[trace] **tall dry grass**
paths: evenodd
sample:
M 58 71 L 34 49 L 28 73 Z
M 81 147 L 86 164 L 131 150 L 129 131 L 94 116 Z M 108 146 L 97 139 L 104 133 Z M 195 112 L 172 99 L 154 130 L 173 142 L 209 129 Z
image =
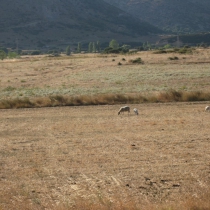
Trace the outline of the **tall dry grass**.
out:
M 153 103 L 160 102 L 164 103 L 165 102 L 179 102 L 206 101 L 210 101 L 210 92 L 191 91 L 193 92 L 183 91 L 170 90 L 165 92 L 153 93 L 145 95 L 141 94 L 110 94 L 88 95 L 71 96 L 61 95 L 57 95 L 45 97 L 33 98 L 27 98 L 19 99 L 21 98 L 2 100 L 0 102 L 0 109 L 24 108 L 50 107 L 61 106 L 70 106 L 93 105 L 105 105 L 124 104 Z
M 158 94 L 157 99 L 158 101 L 163 102 L 176 102 L 176 101 L 180 102 L 197 101 L 209 101 L 210 99 L 210 94 L 209 92 L 193 91 L 192 92 L 184 91 L 182 91 L 170 90 L 166 92 L 162 92 Z

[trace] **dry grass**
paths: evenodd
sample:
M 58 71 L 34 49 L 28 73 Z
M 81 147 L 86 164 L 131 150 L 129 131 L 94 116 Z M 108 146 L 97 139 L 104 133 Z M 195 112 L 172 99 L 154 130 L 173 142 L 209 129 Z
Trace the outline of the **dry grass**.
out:
M 151 52 L 140 52 L 134 55 L 99 55 L 97 54 L 73 55 L 69 57 L 63 56 L 56 58 L 52 58 L 44 56 L 26 57 L 14 60 L 5 60 L 0 62 L 0 66 L 2 73 L 0 81 L 0 95 L 1 99 L 8 99 L 41 98 L 58 95 L 65 96 L 84 96 L 118 94 L 152 95 L 158 92 L 167 92 L 171 89 L 177 91 L 207 92 L 210 88 L 210 74 L 209 67 L 210 49 L 197 49 L 190 55 L 181 55 L 174 53 L 165 55 L 159 54 L 154 54 Z M 134 60 L 140 57 L 145 64 L 139 64 L 130 65 L 129 60 Z M 175 56 L 180 58 L 177 60 L 170 60 L 167 58 Z M 119 61 L 123 64 L 118 66 Z M 121 61 L 124 57 L 125 61 Z M 113 57 L 115 60 L 113 63 Z
M 0 103 L 0 109 L 23 108 L 32 108 L 64 106 L 70 106 L 93 105 L 103 105 L 124 104 L 128 103 L 133 104 L 140 103 L 175 102 L 201 101 L 210 101 L 210 92 L 201 92 L 197 91 L 193 92 L 181 91 L 170 90 L 165 92 L 147 94 L 111 94 L 91 95 L 69 96 L 58 95 L 54 95 L 47 97 L 31 98 L 33 99 L 26 98 L 20 99 L 20 98 L 1 100 Z
M 98 209 L 175 209 L 191 210 L 198 209 L 209 209 L 209 169 L 209 113 L 203 111 L 207 103 L 196 102 L 198 103 L 130 104 L 132 110 L 135 106 L 139 111 L 139 116 L 134 115 L 134 113 L 117 115 L 120 105 L 104 106 L 80 106 L 34 109 L 18 109 L 0 110 L 0 187 L 0 209 Z

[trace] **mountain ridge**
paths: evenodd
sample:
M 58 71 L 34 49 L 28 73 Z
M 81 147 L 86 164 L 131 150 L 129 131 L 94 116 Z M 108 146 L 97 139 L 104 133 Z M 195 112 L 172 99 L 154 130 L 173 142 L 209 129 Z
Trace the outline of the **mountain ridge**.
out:
M 186 1 L 180 0 L 173 1 L 163 0 L 103 0 L 108 3 L 117 7 L 138 18 L 164 30 L 171 32 L 180 33 L 197 33 L 210 31 L 210 23 L 209 25 L 210 17 L 210 0 L 184 0 Z
M 74 46 L 78 42 L 100 41 L 107 42 L 113 39 L 117 39 L 122 42 L 131 41 L 139 42 L 139 36 L 146 36 L 150 34 L 155 34 L 162 33 L 162 30 L 158 29 L 158 28 L 139 20 L 138 18 L 133 17 L 128 13 L 118 8 L 113 6 L 102 0 L 39 0 L 35 1 L 31 0 L 2 0 L 0 11 L 1 16 L 0 23 L 0 35 L 1 45 L 6 45 L 15 48 L 18 41 L 19 47 L 26 48 L 35 48 L 51 46 L 57 46 L 64 47 L 69 44 Z

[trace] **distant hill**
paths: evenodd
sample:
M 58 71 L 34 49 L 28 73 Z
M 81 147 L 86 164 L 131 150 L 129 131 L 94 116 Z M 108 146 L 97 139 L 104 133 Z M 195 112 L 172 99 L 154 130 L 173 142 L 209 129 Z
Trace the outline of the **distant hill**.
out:
M 0 45 L 13 48 L 32 49 L 46 48 L 54 46 L 64 48 L 68 45 L 76 45 L 78 42 L 85 43 L 92 41 L 108 42 L 112 39 L 116 39 L 120 42 L 139 42 L 139 36 L 149 36 L 147 35 L 162 33 L 162 30 L 134 17 L 126 12 L 107 3 L 102 0 L 19 0 L 1 0 L 0 12 L 1 16 L 0 21 Z
M 153 25 L 162 29 L 162 30 L 174 32 L 179 33 L 193 33 L 206 32 L 210 31 L 210 0 L 103 0 L 113 5 L 136 17 Z

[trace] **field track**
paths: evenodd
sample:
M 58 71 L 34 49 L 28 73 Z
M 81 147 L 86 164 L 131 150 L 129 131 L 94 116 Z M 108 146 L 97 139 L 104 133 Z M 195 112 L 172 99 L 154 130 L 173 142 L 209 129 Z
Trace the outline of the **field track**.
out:
M 0 110 L 0 209 L 14 209 L 16 205 L 27 201 L 29 206 L 40 205 L 50 209 L 50 205 L 73 202 L 74 198 L 81 196 L 88 199 L 100 196 L 104 199 L 112 199 L 113 197 L 130 198 L 138 202 L 142 200 L 156 202 L 176 201 L 187 195 L 199 196 L 199 192 L 209 190 L 210 178 L 210 134 L 209 129 L 210 113 L 203 111 L 207 103 L 170 103 L 166 104 L 144 104 L 130 105 L 132 111 L 135 106 L 139 111 L 139 116 L 134 115 L 133 110 L 129 116 L 126 112 L 118 117 L 117 113 L 120 106 L 92 106 L 27 109 Z

